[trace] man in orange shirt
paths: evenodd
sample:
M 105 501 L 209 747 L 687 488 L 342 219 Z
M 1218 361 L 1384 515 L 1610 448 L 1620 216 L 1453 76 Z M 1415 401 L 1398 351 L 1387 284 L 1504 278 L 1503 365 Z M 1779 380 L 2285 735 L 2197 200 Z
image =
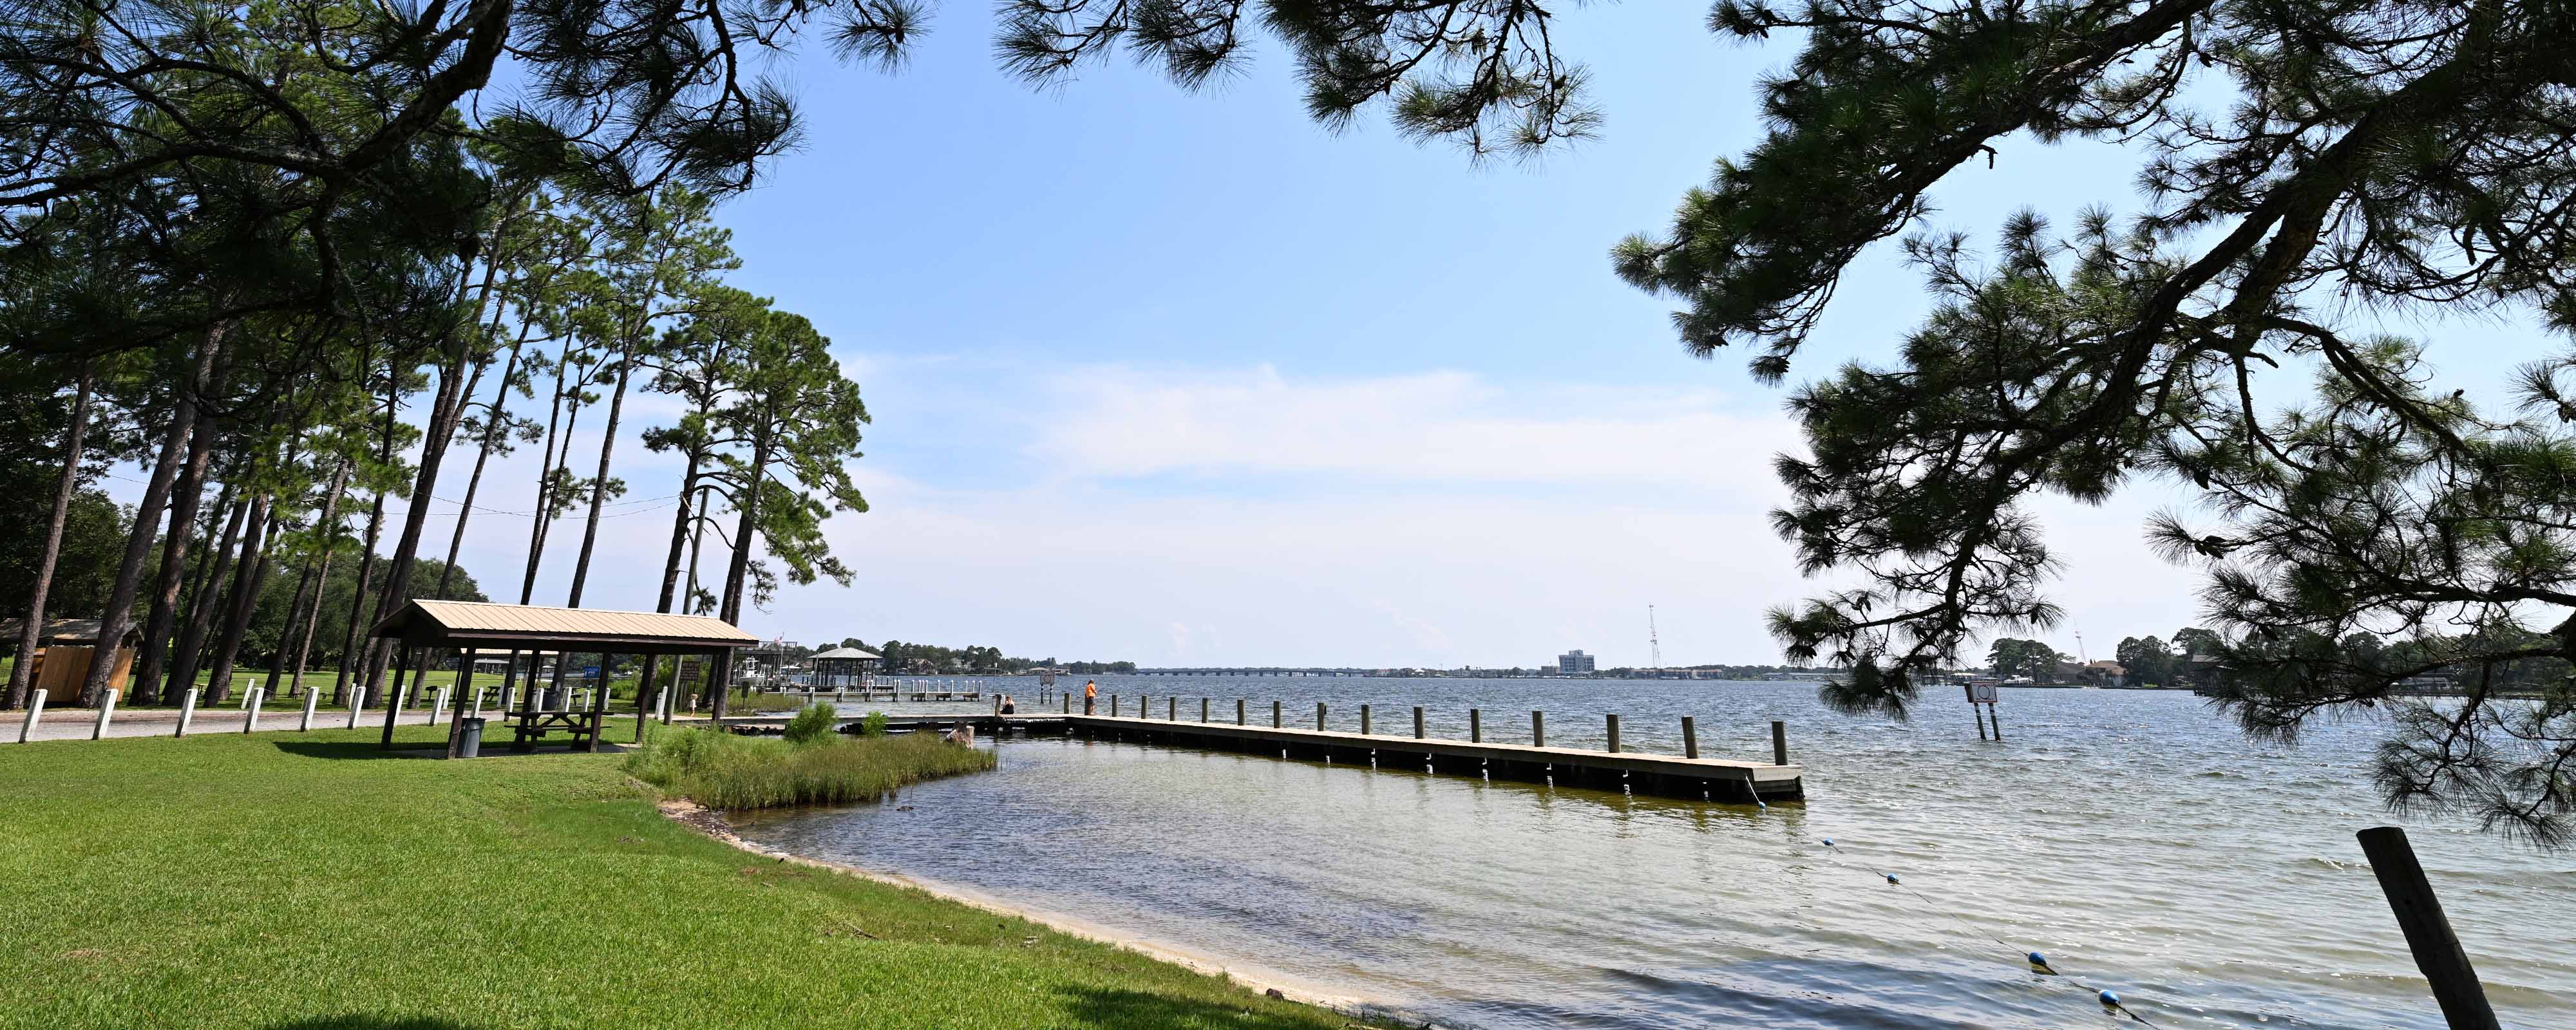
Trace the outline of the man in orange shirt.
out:
M 1084 700 L 1085 704 L 1084 713 L 1087 717 L 1094 713 L 1095 702 L 1098 694 L 1096 682 L 1087 680 L 1084 689 Z

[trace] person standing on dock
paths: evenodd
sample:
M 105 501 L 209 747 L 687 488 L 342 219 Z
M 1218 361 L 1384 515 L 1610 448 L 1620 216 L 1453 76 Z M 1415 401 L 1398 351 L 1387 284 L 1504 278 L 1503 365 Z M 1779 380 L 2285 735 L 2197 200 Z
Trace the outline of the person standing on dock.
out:
M 1096 680 L 1087 680 L 1084 689 L 1084 713 L 1087 717 L 1093 714 L 1096 700 L 1098 694 Z

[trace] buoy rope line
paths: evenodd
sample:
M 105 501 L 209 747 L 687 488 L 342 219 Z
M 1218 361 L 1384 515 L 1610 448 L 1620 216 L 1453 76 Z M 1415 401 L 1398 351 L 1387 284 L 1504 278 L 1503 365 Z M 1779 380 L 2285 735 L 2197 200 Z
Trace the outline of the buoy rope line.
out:
M 1853 866 L 1835 857 L 1835 864 L 1849 868 L 1862 869 L 1915 897 L 1926 907 L 1949 917 L 1961 926 L 2008 949 L 2016 946 L 1970 923 L 1955 912 L 1941 906 L 1903 882 L 1898 874 L 1868 866 Z M 2142 1025 L 2153 1027 L 2152 1023 L 2125 1006 L 2114 990 L 2099 987 L 2068 977 L 2066 981 L 2082 988 L 2095 991 L 2102 1005 Z M 2026 953 L 2026 958 L 2033 972 L 2048 976 L 2064 976 L 2055 970 L 2042 952 L 2034 950 Z M 1842 851 L 1832 838 L 1821 838 L 1821 842 L 1837 857 Z

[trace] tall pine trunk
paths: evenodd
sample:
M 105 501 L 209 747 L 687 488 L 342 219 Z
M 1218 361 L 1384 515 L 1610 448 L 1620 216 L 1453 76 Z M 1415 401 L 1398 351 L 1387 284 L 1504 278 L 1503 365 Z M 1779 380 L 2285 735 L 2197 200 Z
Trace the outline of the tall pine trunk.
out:
M 247 552 L 252 543 L 241 538 L 244 523 L 260 507 L 257 498 L 244 498 L 233 506 L 230 519 L 215 549 L 208 554 L 209 567 L 203 581 L 189 601 L 179 640 L 173 650 L 167 694 L 176 697 L 195 684 L 197 674 L 204 662 L 206 641 L 217 620 L 218 602 L 236 554 Z M 210 703 L 221 698 L 207 698 Z
M 228 324 L 220 324 L 210 329 L 199 351 L 194 374 L 175 391 L 171 424 L 165 432 L 161 454 L 137 504 L 134 524 L 102 617 L 96 655 L 78 693 L 83 704 L 95 704 L 105 689 L 117 664 L 113 656 L 132 625 L 132 608 L 139 590 L 143 566 L 148 557 L 181 457 L 198 416 L 197 392 L 211 381 Z
M 629 387 L 634 358 L 631 345 L 620 357 L 620 370 L 608 413 L 590 500 L 584 534 L 566 606 L 579 609 L 590 562 L 593 554 L 607 486 L 613 451 L 622 416 L 622 400 Z
M 486 467 L 507 422 L 504 405 L 526 335 L 524 327 L 519 344 L 513 346 L 494 396 L 487 406 L 487 419 L 479 445 L 477 458 L 461 501 L 445 562 L 435 594 L 444 597 L 454 574 L 466 530 Z
M 361 648 L 369 602 L 373 571 L 378 561 L 378 549 L 383 522 L 385 490 L 374 490 L 362 550 L 363 559 L 351 602 L 345 639 L 338 664 L 338 681 L 335 687 L 334 704 L 346 704 L 364 658 Z M 393 428 L 397 417 L 394 390 L 389 386 L 379 451 L 379 464 L 391 464 Z
M 270 563 L 270 553 L 279 534 L 279 521 L 272 496 L 263 495 L 255 500 L 251 520 L 253 524 L 245 533 L 244 553 L 238 562 L 231 594 L 223 610 L 221 635 L 216 645 L 209 678 L 208 696 L 217 704 L 228 698 L 236 659 L 264 583 Z
M 760 489 L 770 451 L 770 440 L 765 433 L 755 439 L 751 457 L 741 481 L 736 484 L 736 504 L 739 516 L 720 614 L 721 620 L 739 627 L 742 596 L 747 586 L 748 570 L 757 523 Z M 710 688 L 716 696 L 714 715 L 719 721 L 724 717 L 734 671 L 734 651 L 728 650 L 719 657 Z
M 154 703 L 161 693 L 161 677 L 178 604 L 187 555 L 195 529 L 195 520 L 207 480 L 211 455 L 220 432 L 220 419 L 203 415 L 194 430 L 190 453 L 172 493 L 169 527 L 163 541 L 162 557 L 135 663 L 136 703 Z
M 461 335 L 449 360 L 441 369 L 439 389 L 430 408 L 421 457 L 407 505 L 403 529 L 389 558 L 386 577 L 379 599 L 379 614 L 390 614 L 408 600 L 411 577 L 419 544 L 432 503 L 441 468 L 462 411 L 462 381 L 472 343 Z M 367 681 L 372 691 L 381 683 L 392 648 L 379 645 L 368 667 Z M 388 734 L 393 722 L 387 721 Z
M 569 358 L 574 347 L 569 335 L 556 361 L 556 382 L 552 395 L 535 509 L 530 530 L 530 541 L 519 604 L 531 603 L 534 583 L 540 566 L 549 513 L 553 505 L 553 492 L 556 476 L 558 429 L 563 419 Z M 564 450 L 569 451 L 569 429 L 564 429 L 562 439 Z
M 15 709 L 25 705 L 45 618 L 50 582 L 56 567 L 67 522 L 69 504 L 79 485 L 79 468 L 95 382 L 94 365 L 84 361 L 80 372 L 74 407 L 64 441 L 64 460 L 35 576 L 32 583 L 23 628 L 4 697 L 0 697 L 0 708 Z
M 281 658 L 284 651 L 284 634 L 293 633 L 296 623 L 301 622 L 304 627 L 294 651 L 292 676 L 289 682 L 289 696 L 301 697 L 301 680 L 306 669 L 323 599 L 327 592 L 328 574 L 339 531 L 338 508 L 355 462 L 344 456 L 336 468 L 325 496 L 322 510 L 314 525 L 322 537 L 318 574 L 309 600 L 300 612 L 293 612 L 281 632 Z

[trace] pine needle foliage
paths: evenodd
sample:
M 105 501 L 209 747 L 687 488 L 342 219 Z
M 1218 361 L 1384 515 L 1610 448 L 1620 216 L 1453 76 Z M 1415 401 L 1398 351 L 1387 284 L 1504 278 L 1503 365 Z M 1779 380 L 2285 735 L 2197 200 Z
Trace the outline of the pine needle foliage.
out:
M 1709 20 L 1721 36 L 1794 39 L 1798 57 L 1760 87 L 1765 137 L 1684 198 L 1669 228 L 1616 246 L 1613 265 L 1633 285 L 1680 302 L 1672 321 L 1691 354 L 1750 347 L 1753 375 L 1780 382 L 1864 249 L 1895 239 L 1937 302 L 1887 363 L 1851 363 L 1789 394 L 1810 452 L 1777 460 L 1793 501 L 1772 520 L 1808 572 L 1854 585 L 1771 613 L 1769 626 L 1793 658 L 1850 664 L 1853 673 L 1821 694 L 1836 709 L 1904 717 L 1927 670 L 1954 665 L 1978 635 L 2048 627 L 2062 616 L 2043 590 L 2058 564 L 2025 504 L 2039 494 L 2095 503 L 2138 476 L 2188 484 L 2201 505 L 2157 516 L 2148 535 L 2166 557 L 2201 569 L 2221 706 L 2258 737 L 2290 738 L 2312 718 L 2394 709 L 2376 780 L 2392 807 L 2463 814 L 2539 846 L 2565 845 L 2576 828 L 2576 700 L 2566 676 L 2576 641 L 2576 352 L 2534 356 L 2502 408 L 2488 411 L 2435 384 L 2426 340 L 2388 338 L 2375 327 L 2474 313 L 2530 314 L 2563 335 L 2576 320 L 2576 7 L 2563 2 L 1950 0 L 1919 2 L 1721 0 Z M 1989 254 L 1925 224 L 1931 187 L 1956 172 L 1981 173 L 2007 138 L 2118 141 L 2134 159 L 2145 210 L 2125 219 L 2088 209 L 2063 228 L 2028 212 L 1995 227 Z M 2468 696 L 2427 705 L 2393 696 L 2404 680 L 2448 676 Z M 2503 684 L 2544 679 L 2538 701 L 2500 699 Z

